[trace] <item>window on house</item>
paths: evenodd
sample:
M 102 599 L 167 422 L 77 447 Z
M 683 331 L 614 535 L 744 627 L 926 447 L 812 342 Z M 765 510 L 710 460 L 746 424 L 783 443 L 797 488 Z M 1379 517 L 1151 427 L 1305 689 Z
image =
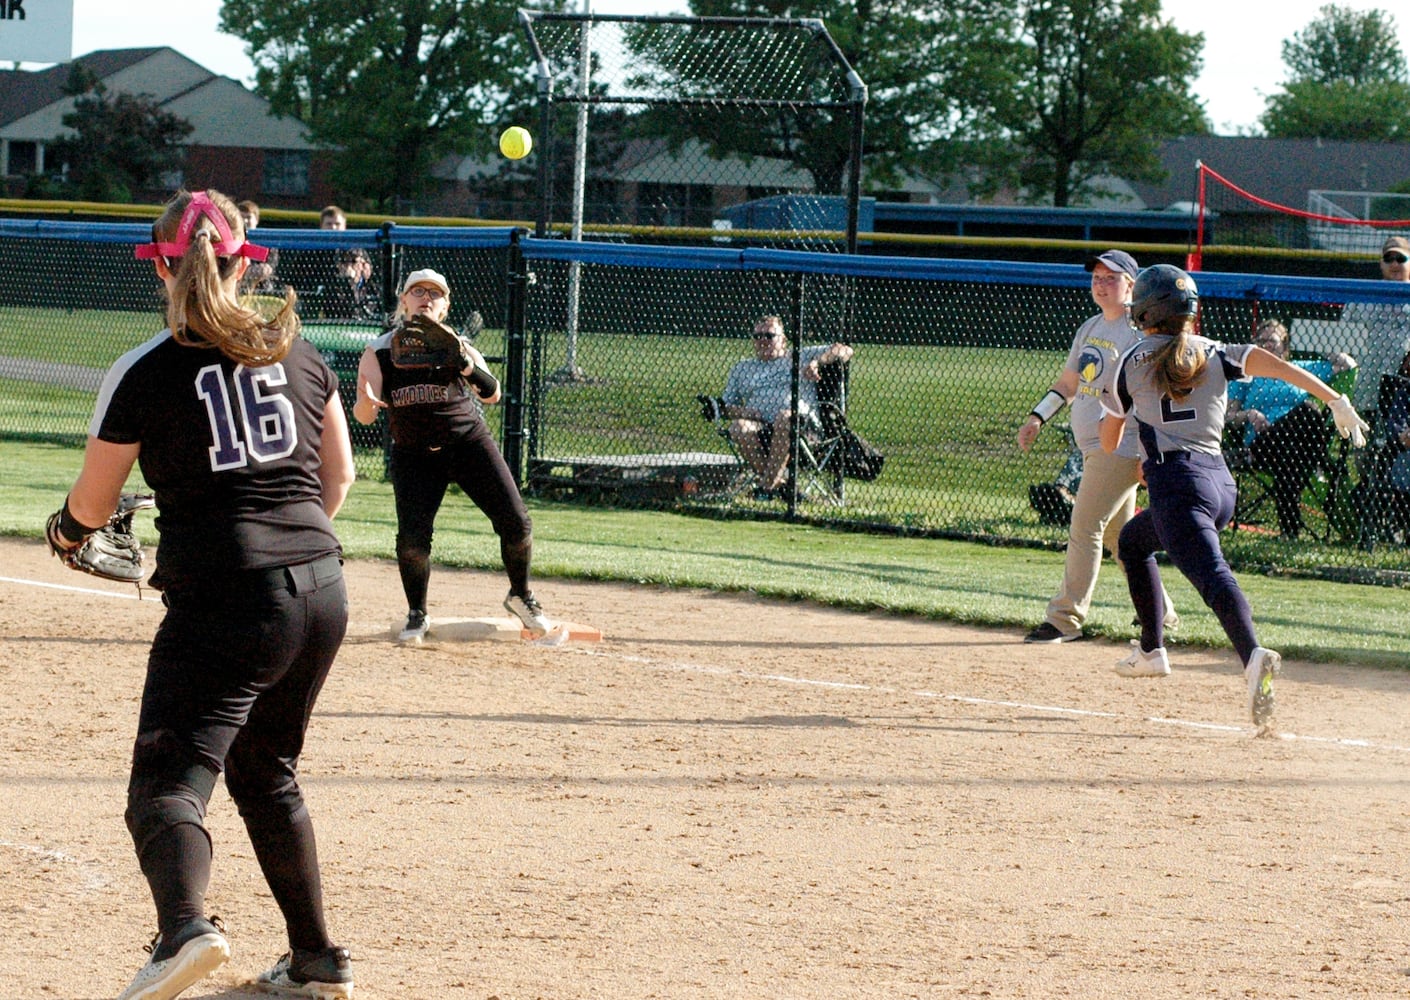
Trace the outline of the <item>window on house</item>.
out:
M 307 195 L 310 191 L 310 172 L 311 156 L 308 151 L 278 150 L 265 150 L 262 193 L 269 195 Z
M 38 154 L 38 144 L 33 141 L 11 141 L 8 145 L 8 175 L 13 176 L 23 176 L 35 174 L 37 168 Z
M 638 189 L 637 223 L 658 226 L 710 226 L 713 213 L 710 187 L 703 185 L 682 185 L 655 183 L 641 183 Z

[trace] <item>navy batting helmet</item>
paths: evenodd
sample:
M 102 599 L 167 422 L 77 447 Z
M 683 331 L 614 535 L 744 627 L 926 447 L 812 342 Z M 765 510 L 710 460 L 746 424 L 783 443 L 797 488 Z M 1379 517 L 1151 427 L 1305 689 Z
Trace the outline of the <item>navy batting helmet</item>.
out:
M 1140 329 L 1148 329 L 1171 317 L 1194 316 L 1197 310 L 1199 294 L 1193 278 L 1183 270 L 1168 264 L 1158 264 L 1145 268 L 1137 277 L 1132 294 L 1131 314 L 1134 322 Z

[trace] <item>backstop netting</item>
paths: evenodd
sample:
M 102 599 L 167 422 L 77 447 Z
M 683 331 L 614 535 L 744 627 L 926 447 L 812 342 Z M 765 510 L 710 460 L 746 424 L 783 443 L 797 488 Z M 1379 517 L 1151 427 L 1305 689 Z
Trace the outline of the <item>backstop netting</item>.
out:
M 538 235 L 572 230 L 577 221 L 592 238 L 657 242 L 679 239 L 818 250 L 855 249 L 865 89 L 819 19 L 780 18 L 630 17 L 520 11 L 520 18 L 535 60 L 539 88 Z

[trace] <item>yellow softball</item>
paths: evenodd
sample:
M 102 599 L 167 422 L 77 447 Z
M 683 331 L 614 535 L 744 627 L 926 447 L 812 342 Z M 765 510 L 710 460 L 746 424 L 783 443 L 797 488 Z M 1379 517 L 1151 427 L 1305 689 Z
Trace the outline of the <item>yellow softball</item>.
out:
M 533 143 L 531 135 L 525 128 L 518 126 L 511 126 L 503 131 L 499 139 L 499 148 L 504 156 L 513 160 L 518 160 L 528 155 L 532 148 Z

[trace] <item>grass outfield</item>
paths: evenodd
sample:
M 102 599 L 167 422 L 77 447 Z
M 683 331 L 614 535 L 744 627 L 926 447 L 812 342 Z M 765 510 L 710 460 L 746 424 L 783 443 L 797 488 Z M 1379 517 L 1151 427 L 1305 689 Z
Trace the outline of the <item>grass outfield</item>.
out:
M 683 514 L 532 503 L 536 538 L 535 572 L 551 611 L 552 577 L 629 581 L 670 586 L 743 591 L 850 608 L 908 614 L 1012 629 L 1013 640 L 1042 618 L 1043 607 L 1061 576 L 1061 553 L 929 539 L 869 535 L 774 522 L 722 521 Z M 1410 662 L 1405 590 L 1244 574 L 1240 577 L 1254 610 L 1262 641 L 1292 657 L 1404 669 Z M 81 451 L 52 445 L 0 442 L 0 533 L 40 539 L 45 518 L 58 506 L 81 465 Z M 359 479 L 336 523 L 349 557 L 393 559 L 394 514 L 389 484 Z M 499 569 L 498 545 L 485 518 L 461 495 L 452 492 L 437 521 L 436 559 L 441 565 Z M 1121 576 L 1108 564 L 1100 579 L 1089 630 L 1121 641 L 1132 636 L 1131 609 Z M 1228 648 L 1218 624 L 1183 579 L 1171 570 L 1166 580 L 1183 618 L 1177 642 Z M 156 540 L 150 519 L 139 515 L 138 530 L 149 544 Z M 389 609 L 401 606 L 400 593 L 387 594 Z M 1013 648 L 1016 664 L 1036 653 Z

